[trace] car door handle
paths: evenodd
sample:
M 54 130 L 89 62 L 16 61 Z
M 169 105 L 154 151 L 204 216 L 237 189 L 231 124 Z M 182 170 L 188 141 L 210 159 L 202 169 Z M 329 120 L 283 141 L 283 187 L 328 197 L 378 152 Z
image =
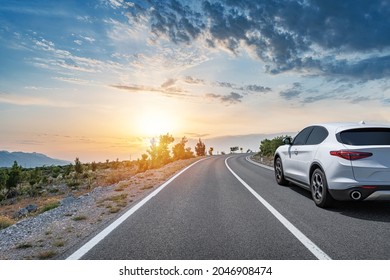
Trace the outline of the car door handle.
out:
M 294 150 L 294 154 L 297 155 L 298 155 L 298 150 Z

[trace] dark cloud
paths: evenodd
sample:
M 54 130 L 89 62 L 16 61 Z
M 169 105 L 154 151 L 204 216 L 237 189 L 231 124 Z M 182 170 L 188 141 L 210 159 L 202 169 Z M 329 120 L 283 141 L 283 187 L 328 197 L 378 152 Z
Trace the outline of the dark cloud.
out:
M 284 98 L 284 99 L 289 100 L 295 99 L 299 97 L 303 91 L 303 87 L 302 87 L 301 83 L 294 83 L 292 87 L 291 88 L 280 92 L 279 95 Z
M 363 80 L 381 79 L 382 78 L 390 77 L 390 55 L 388 56 L 379 56 L 361 60 L 357 62 L 349 62 L 346 60 L 338 61 L 334 63 L 327 65 L 323 66 L 324 70 L 329 73 L 347 76 L 352 77 L 358 77 Z
M 362 102 L 366 102 L 371 100 L 371 98 L 367 97 L 355 97 L 357 98 L 353 98 L 350 102 L 353 104 L 361 103 Z
M 216 82 L 216 86 L 227 88 L 233 89 L 238 87 L 235 84 L 227 82 Z
M 210 93 L 205 95 L 206 97 L 206 98 L 218 100 L 222 103 L 229 104 L 241 103 L 243 96 L 237 93 L 233 92 L 232 92 L 228 95 L 224 95 L 214 94 Z
M 271 88 L 257 85 L 247 85 L 245 88 L 245 90 L 255 92 L 261 93 L 270 92 L 271 90 Z
M 330 75 L 343 75 L 367 80 L 385 78 L 389 77 L 389 59 L 388 50 L 390 46 L 390 2 L 385 0 L 326 0 L 302 0 L 298 1 L 282 0 L 255 1 L 251 0 L 206 0 L 201 4 L 197 1 L 182 1 L 174 0 L 168 1 L 150 0 L 145 2 L 143 6 L 136 4 L 128 8 L 136 19 L 139 13 L 147 14 L 151 20 L 151 29 L 154 34 L 167 37 L 174 43 L 189 43 L 195 39 L 203 39 L 210 48 L 222 47 L 236 54 L 240 52 L 243 45 L 252 49 L 259 58 L 268 64 L 268 72 L 274 74 L 289 71 L 312 70 Z M 337 53 L 338 55 L 356 53 L 356 57 L 351 60 L 340 60 L 327 54 Z M 368 57 L 369 52 L 373 55 Z
M 262 86 L 260 85 L 248 85 L 240 86 L 233 83 L 227 82 L 217 82 L 213 84 L 216 85 L 214 86 L 226 88 L 234 90 L 249 92 L 263 93 L 271 91 L 271 88 Z
M 382 104 L 386 106 L 390 106 L 390 98 L 387 98 L 382 100 Z

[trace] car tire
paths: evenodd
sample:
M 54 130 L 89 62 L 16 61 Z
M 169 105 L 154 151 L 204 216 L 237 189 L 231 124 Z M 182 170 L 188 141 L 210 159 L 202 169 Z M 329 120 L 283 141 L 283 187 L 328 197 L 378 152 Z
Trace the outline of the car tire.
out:
M 313 200 L 318 207 L 325 208 L 329 207 L 333 204 L 334 200 L 332 196 L 330 194 L 328 190 L 328 186 L 325 174 L 324 173 L 321 169 L 317 168 L 318 169 L 315 169 L 311 177 L 310 182 L 310 188 Z
M 282 185 L 284 186 L 288 184 L 288 181 L 285 179 L 284 174 L 283 168 L 282 161 L 280 157 L 277 157 L 275 161 L 274 167 L 275 175 L 276 182 L 280 185 Z

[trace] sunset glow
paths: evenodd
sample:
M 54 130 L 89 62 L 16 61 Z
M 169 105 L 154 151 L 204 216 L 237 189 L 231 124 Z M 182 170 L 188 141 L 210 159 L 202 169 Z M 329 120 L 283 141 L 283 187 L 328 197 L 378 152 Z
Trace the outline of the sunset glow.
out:
M 141 135 L 150 136 L 157 136 L 168 133 L 172 133 L 177 130 L 176 122 L 174 117 L 162 111 L 151 111 L 149 110 L 143 114 L 137 119 L 138 125 L 138 131 Z
M 193 142 L 200 138 L 216 145 L 215 150 L 223 151 L 229 145 L 256 150 L 260 141 L 228 143 L 224 146 L 218 146 L 225 136 L 242 136 L 294 132 L 313 122 L 344 121 L 361 121 L 390 122 L 390 24 L 389 20 L 390 6 L 386 1 L 248 1 L 155 1 L 95 0 L 79 1 L 16 1 L 4 0 L 0 7 L 0 128 L 0 150 L 38 152 L 54 157 L 71 160 L 78 156 L 82 162 L 134 158 L 146 151 L 148 139 L 170 132 L 177 140 L 184 136 Z

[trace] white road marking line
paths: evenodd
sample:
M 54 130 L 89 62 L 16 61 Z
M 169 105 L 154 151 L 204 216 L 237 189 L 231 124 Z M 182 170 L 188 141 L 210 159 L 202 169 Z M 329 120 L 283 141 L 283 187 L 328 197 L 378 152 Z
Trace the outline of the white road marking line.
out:
M 248 189 L 250 193 L 252 193 L 277 219 L 294 235 L 318 260 L 331 260 L 331 258 L 316 245 L 299 230 L 263 198 L 256 192 L 241 178 L 231 169 L 227 162 L 230 157 L 225 159 L 225 164 L 229 171 L 235 176 L 238 181 Z
M 137 204 L 126 212 L 111 224 L 85 244 L 75 252 L 65 260 L 78 260 L 80 259 L 95 246 L 116 228 L 122 223 L 139 209 L 152 198 L 184 172 L 196 164 L 208 158 L 204 158 L 197 161 L 183 169 L 178 173 L 163 184 L 147 196 Z
M 254 161 L 250 159 L 250 156 L 248 156 L 247 155 L 246 160 L 249 162 L 253 164 L 269 170 L 274 171 L 274 168 L 271 167 L 260 163 Z

